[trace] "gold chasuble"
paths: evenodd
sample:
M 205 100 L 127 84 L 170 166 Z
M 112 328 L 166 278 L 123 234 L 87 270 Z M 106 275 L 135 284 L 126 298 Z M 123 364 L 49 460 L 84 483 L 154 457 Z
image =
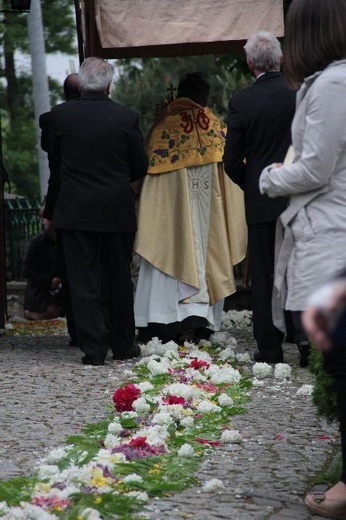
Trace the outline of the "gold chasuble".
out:
M 138 229 L 135 242 L 135 251 L 162 272 L 193 287 L 199 288 L 199 275 L 194 240 L 194 235 L 189 193 L 195 189 L 204 189 L 189 180 L 187 169 L 198 166 L 212 165 L 210 211 L 205 278 L 209 296 L 209 304 L 212 305 L 236 291 L 233 271 L 233 267 L 245 257 L 247 241 L 243 194 L 242 190 L 232 182 L 224 172 L 222 162 L 226 130 L 225 124 L 217 118 L 209 108 L 200 106 L 187 98 L 179 98 L 170 103 L 151 131 L 147 147 L 149 162 L 148 174 L 144 179 L 140 197 L 138 213 Z

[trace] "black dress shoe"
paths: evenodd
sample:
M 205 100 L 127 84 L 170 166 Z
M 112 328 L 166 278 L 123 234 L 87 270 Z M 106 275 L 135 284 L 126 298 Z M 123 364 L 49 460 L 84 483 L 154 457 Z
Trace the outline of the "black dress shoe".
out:
M 300 359 L 299 361 L 300 367 L 304 368 L 308 366 L 309 364 L 309 358 L 311 350 L 310 342 L 306 341 L 302 341 L 297 343 L 298 351 L 299 349 Z
M 130 349 L 125 352 L 114 352 L 113 355 L 113 360 L 123 360 L 135 358 L 140 356 L 141 354 L 141 350 L 139 346 L 135 344 L 130 348 Z
M 100 358 L 95 358 L 85 355 L 82 359 L 82 363 L 85 365 L 91 365 L 96 366 L 103 365 L 105 364 L 104 359 Z
M 256 351 L 254 354 L 254 361 L 258 362 L 273 363 L 282 363 L 283 361 L 283 353 L 273 353 L 268 351 L 266 352 Z

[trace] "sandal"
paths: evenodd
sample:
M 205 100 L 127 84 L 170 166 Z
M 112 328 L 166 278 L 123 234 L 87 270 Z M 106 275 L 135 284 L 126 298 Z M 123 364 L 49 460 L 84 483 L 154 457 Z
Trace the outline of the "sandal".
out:
M 336 499 L 331 500 L 327 498 L 323 492 L 315 492 L 310 494 L 305 497 L 305 503 L 309 511 L 324 517 L 337 520 L 346 520 L 346 496 Z

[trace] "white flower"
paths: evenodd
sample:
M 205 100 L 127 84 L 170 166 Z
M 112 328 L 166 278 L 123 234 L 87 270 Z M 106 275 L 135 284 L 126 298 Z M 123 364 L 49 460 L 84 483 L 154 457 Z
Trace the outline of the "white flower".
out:
M 162 356 L 170 354 L 177 354 L 178 350 L 178 346 L 173 340 L 165 344 L 162 344 L 162 341 L 155 337 L 145 345 L 141 344 L 141 353 L 143 357 L 151 356 L 156 355 Z
M 184 408 L 183 405 L 176 404 L 172 404 L 167 406 L 169 412 L 174 419 L 179 420 L 186 416 L 186 415 L 189 411 Z
M 126 493 L 126 496 L 135 498 L 136 500 L 146 502 L 149 500 L 148 494 L 145 492 L 136 491 L 132 491 L 128 493 Z
M 155 415 L 154 416 L 152 422 L 155 424 L 165 425 L 169 425 L 175 422 L 174 421 L 174 420 L 170 414 L 165 412 L 161 412 Z
M 226 394 L 222 394 L 218 397 L 218 401 L 221 407 L 222 406 L 226 406 L 230 407 L 233 406 L 233 399 Z
M 221 324 L 223 329 L 228 329 L 234 327 L 238 329 L 246 329 L 252 326 L 252 311 L 245 310 L 241 311 L 230 310 L 227 313 L 223 312 Z
M 281 380 L 288 379 L 290 378 L 292 373 L 292 369 L 290 365 L 283 363 L 279 363 L 275 365 L 274 374 L 274 378 L 277 379 Z
M 263 378 L 270 377 L 272 374 L 272 366 L 266 363 L 262 362 L 258 362 L 253 365 L 253 374 L 258 378 Z
M 264 381 L 262 380 L 260 380 L 256 378 L 255 377 L 252 381 L 253 386 L 256 387 L 263 387 L 264 385 Z
M 193 417 L 189 416 L 188 417 L 184 417 L 180 422 L 181 425 L 186 428 L 190 428 L 194 426 L 194 421 Z
M 215 413 L 221 411 L 221 407 L 220 407 L 213 403 L 209 401 L 204 400 L 199 403 L 197 407 L 197 411 L 201 413 L 207 413 L 211 412 Z
M 156 424 L 156 425 L 146 428 L 141 429 L 137 431 L 137 437 L 146 437 L 149 445 L 156 446 L 165 445 L 165 441 L 170 437 L 170 435 L 166 426 L 167 425 L 160 425 Z
M 137 412 L 142 414 L 150 411 L 150 404 L 148 404 L 145 398 L 141 397 L 140 397 L 134 401 L 132 405 L 133 409 Z
M 107 449 L 100 449 L 98 453 L 94 456 L 93 460 L 97 463 L 99 463 L 111 470 L 114 466 L 115 464 L 120 463 L 126 462 L 126 458 L 124 454 L 120 453 L 113 453 Z
M 193 448 L 190 444 L 186 443 L 179 448 L 178 453 L 177 453 L 179 457 L 190 458 L 194 457 L 195 455 L 194 449 Z
M 191 385 L 180 383 L 174 383 L 167 386 L 161 391 L 166 395 L 172 395 L 180 397 L 184 397 L 185 399 L 196 398 L 199 396 L 203 395 L 203 391 L 196 388 Z
M 121 423 L 117 420 L 115 420 L 109 424 L 108 427 L 108 432 L 112 434 L 119 434 L 122 429 L 123 429 Z
M 87 508 L 86 508 L 81 512 L 80 517 L 83 520 L 101 520 L 102 518 L 97 510 L 89 507 Z
M 59 467 L 56 465 L 51 465 L 41 464 L 38 470 L 38 478 L 43 480 L 46 479 L 50 479 L 54 476 L 59 474 L 60 472 Z
M 138 413 L 134 411 L 125 411 L 121 413 L 121 418 L 124 419 L 124 420 L 138 417 Z
M 148 390 L 152 390 L 154 387 L 151 383 L 147 381 L 144 381 L 137 384 L 136 383 L 137 388 L 139 388 L 142 394 L 143 393 L 144 393 L 148 391 Z
M 230 347 L 228 347 L 224 349 L 218 354 L 219 360 L 220 358 L 223 362 L 224 361 L 228 359 L 232 360 L 235 359 L 235 355 L 234 350 Z
M 219 345 L 225 347 L 234 347 L 238 344 L 237 343 L 236 339 L 227 331 L 223 332 L 217 332 L 212 335 L 210 339 L 213 345 Z
M 199 342 L 199 346 L 204 347 L 210 347 L 211 345 L 211 341 L 203 339 L 202 338 Z
M 20 507 L 15 507 L 10 509 L 8 513 L 1 517 L 1 520 L 58 520 L 58 518 L 55 514 L 51 514 L 43 510 L 37 506 L 22 502 Z
M 206 482 L 205 483 L 202 488 L 201 491 L 206 493 L 217 492 L 221 491 L 225 489 L 225 487 L 222 481 L 218 479 L 214 478 Z
M 118 446 L 121 441 L 122 440 L 118 437 L 110 433 L 108 433 L 105 438 L 104 441 L 104 445 L 107 449 L 111 449 L 117 446 Z
M 239 444 L 243 442 L 243 439 L 241 435 L 238 430 L 234 430 L 232 429 L 230 430 L 224 430 L 222 433 L 221 438 L 221 442 L 226 443 L 235 444 Z
M 8 504 L 4 501 L 2 502 L 0 502 L 0 513 L 2 514 L 8 512 L 9 508 L 7 505 Z
M 242 363 L 247 363 L 251 361 L 251 359 L 249 353 L 238 353 L 237 352 L 236 357 L 237 362 Z
M 139 475 L 135 473 L 133 473 L 128 475 L 123 479 L 124 484 L 125 483 L 142 482 L 143 482 L 143 478 Z
M 299 396 L 308 396 L 312 395 L 313 391 L 313 385 L 308 384 L 304 384 L 297 390 L 296 395 Z
M 208 363 L 212 363 L 212 357 L 205 351 L 200 350 L 199 348 L 194 345 L 187 356 L 188 359 L 196 359 L 208 362 Z
M 50 451 L 44 460 L 48 463 L 52 463 L 53 464 L 63 459 L 67 456 L 66 449 L 64 448 L 58 448 Z
M 151 360 L 147 365 L 149 371 L 154 375 L 159 375 L 167 373 L 169 366 L 170 368 L 170 363 L 164 358 L 162 358 L 159 362 L 155 360 Z
M 216 365 L 212 365 L 207 371 L 211 382 L 216 385 L 219 384 L 236 384 L 240 381 L 241 377 L 239 371 L 228 365 L 220 367 Z

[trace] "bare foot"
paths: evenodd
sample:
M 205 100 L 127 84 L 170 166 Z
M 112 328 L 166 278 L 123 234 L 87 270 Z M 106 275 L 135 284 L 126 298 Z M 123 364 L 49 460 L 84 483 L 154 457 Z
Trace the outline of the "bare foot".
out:
M 345 497 L 346 499 L 346 484 L 340 481 L 335 485 L 329 489 L 325 492 L 325 496 L 328 500 L 332 500 L 339 499 Z

